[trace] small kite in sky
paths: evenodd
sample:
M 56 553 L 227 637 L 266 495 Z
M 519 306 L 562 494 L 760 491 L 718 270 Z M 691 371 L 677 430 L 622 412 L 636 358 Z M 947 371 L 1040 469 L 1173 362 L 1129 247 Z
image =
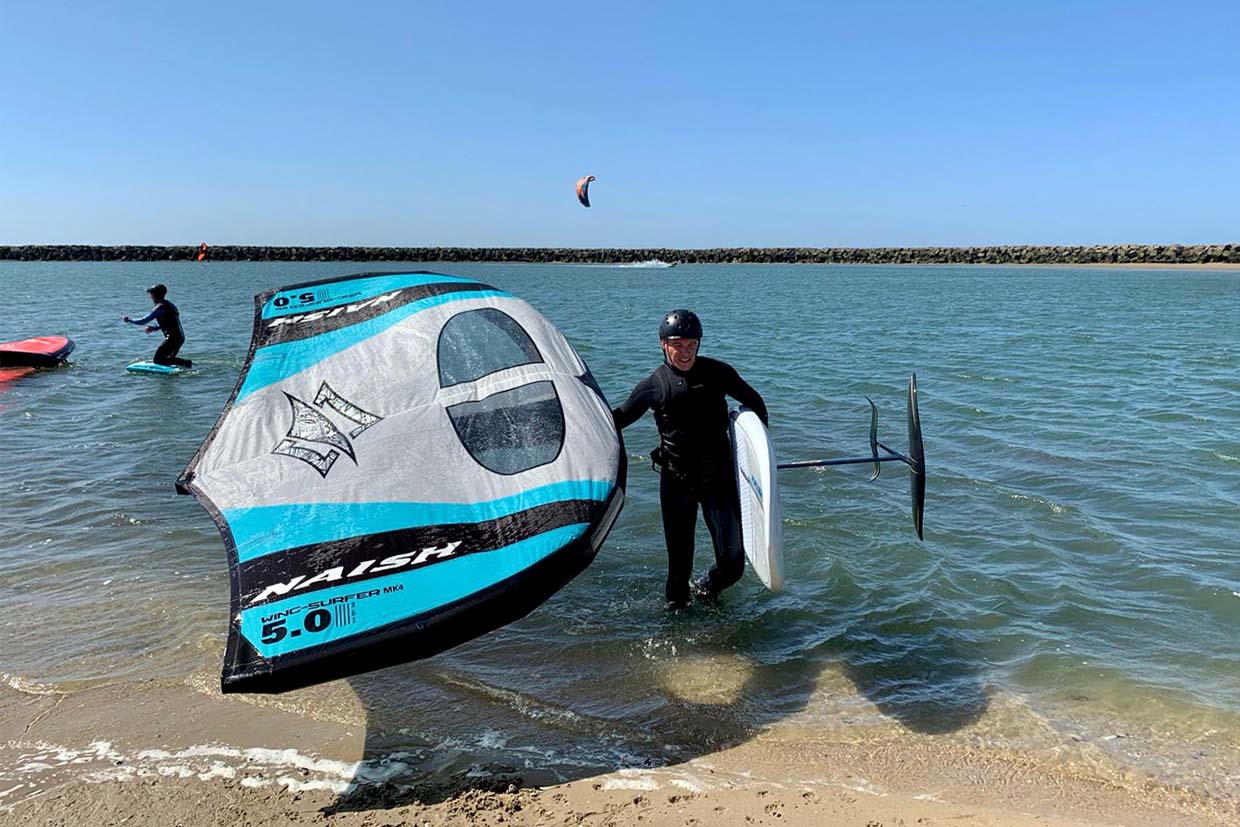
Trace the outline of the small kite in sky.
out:
M 589 184 L 595 180 L 595 176 L 589 175 L 579 179 L 576 185 L 576 194 L 578 199 L 583 206 L 589 208 L 590 206 L 588 194 Z

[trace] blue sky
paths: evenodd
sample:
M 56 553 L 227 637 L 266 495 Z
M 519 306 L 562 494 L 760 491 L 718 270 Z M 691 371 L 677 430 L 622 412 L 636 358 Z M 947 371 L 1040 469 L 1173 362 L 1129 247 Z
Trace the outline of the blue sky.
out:
M 67 3 L 0 0 L 0 243 L 540 246 L 904 246 L 996 244 L 1189 243 L 1240 242 L 1240 3 L 1107 2 L 423 3 Z M 590 210 L 576 204 L 572 184 L 583 174 L 595 174 Z

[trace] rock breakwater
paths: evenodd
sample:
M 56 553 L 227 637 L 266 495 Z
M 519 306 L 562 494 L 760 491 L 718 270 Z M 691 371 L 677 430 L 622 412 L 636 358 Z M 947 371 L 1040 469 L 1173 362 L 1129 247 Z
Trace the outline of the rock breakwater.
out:
M 996 246 L 895 248 L 755 248 L 751 247 L 692 249 L 654 248 L 478 248 L 447 247 L 336 247 L 219 245 L 210 248 L 209 260 L 232 261 L 403 261 L 420 262 L 445 261 L 563 263 L 635 263 L 657 259 L 672 263 L 938 264 L 1026 265 L 1030 264 L 1240 264 L 1240 243 L 1197 245 Z M 104 246 L 82 245 L 0 245 L 0 260 L 35 261 L 192 261 L 199 252 L 197 245 L 160 246 L 140 245 Z

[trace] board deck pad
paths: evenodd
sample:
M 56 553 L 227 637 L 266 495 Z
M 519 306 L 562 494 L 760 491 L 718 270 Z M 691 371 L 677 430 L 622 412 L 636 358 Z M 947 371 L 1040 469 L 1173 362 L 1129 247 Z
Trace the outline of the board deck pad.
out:
M 731 410 L 731 430 L 740 506 L 743 544 L 746 556 L 752 568 L 764 585 L 772 592 L 779 591 L 784 581 L 782 554 L 782 515 L 777 485 L 775 456 L 766 428 L 756 413 L 746 407 Z

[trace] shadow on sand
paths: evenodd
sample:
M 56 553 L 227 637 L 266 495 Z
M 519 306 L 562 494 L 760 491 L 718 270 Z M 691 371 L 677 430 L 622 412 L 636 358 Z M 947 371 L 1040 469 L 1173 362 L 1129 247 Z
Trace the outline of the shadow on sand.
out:
M 885 716 L 917 734 L 944 734 L 968 726 L 984 715 L 989 703 L 981 677 L 981 656 L 964 643 L 962 634 L 927 604 L 904 604 L 897 615 L 858 610 L 812 650 L 780 657 L 778 638 L 779 612 L 747 618 L 725 603 L 695 607 L 677 616 L 649 613 L 652 639 L 709 637 L 708 649 L 742 665 L 734 691 L 717 696 L 691 698 L 651 683 L 626 684 L 585 670 L 571 685 L 581 693 L 544 698 L 509 670 L 489 672 L 460 651 L 349 680 L 368 713 L 364 758 L 349 788 L 324 813 L 360 811 L 432 804 L 577 780 L 623 769 L 670 767 L 744 743 L 766 728 L 805 709 L 827 669 L 843 675 Z M 633 654 L 631 663 L 618 660 L 620 672 L 646 670 L 649 659 Z

